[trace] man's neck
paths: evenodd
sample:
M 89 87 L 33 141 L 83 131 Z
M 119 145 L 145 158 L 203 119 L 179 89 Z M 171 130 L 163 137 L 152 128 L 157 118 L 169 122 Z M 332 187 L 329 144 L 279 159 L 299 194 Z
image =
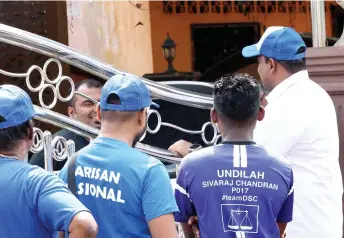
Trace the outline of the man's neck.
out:
M 130 136 L 130 133 L 121 131 L 117 131 L 115 132 L 110 130 L 106 130 L 105 128 L 103 129 L 101 129 L 99 135 L 100 137 L 104 137 L 113 139 L 121 141 L 127 144 L 131 147 L 134 139 Z
M 221 132 L 222 137 L 222 141 L 253 141 L 253 131 L 241 130 L 236 129 L 234 130 L 232 129 L 233 130 L 228 129 L 230 130 L 227 130 L 222 133 Z
M 5 157 L 18 159 L 19 160 L 24 160 L 26 156 L 27 153 L 23 153 L 22 150 L 13 150 L 11 151 L 0 151 L 0 155 Z
M 270 90 L 271 91 L 281 83 L 287 79 L 291 76 L 293 75 L 287 72 L 288 71 L 283 71 L 276 80 L 275 83 Z

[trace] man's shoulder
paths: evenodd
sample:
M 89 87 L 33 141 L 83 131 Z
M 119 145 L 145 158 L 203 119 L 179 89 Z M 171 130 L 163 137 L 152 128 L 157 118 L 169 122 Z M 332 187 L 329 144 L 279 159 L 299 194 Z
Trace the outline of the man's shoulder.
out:
M 221 144 L 218 145 L 206 147 L 191 153 L 186 156 L 182 161 L 183 168 L 184 167 L 201 166 L 205 163 L 214 163 L 213 158 L 220 158 L 225 157 L 227 162 L 231 158 L 230 154 L 233 154 L 233 147 L 225 147 Z M 249 159 L 251 158 L 255 160 L 260 161 L 262 165 L 268 164 L 272 164 L 277 168 L 284 168 L 291 169 L 291 165 L 290 161 L 285 158 L 280 158 L 269 154 L 265 148 L 256 144 L 246 146 L 246 155 Z
M 135 148 L 129 147 L 122 147 L 124 148 L 114 147 L 115 148 L 105 146 L 98 144 L 91 143 L 82 149 L 78 153 L 78 159 L 77 164 L 80 165 L 88 164 L 92 164 L 93 159 L 99 158 L 107 160 L 111 164 L 118 164 L 112 158 L 116 158 L 122 161 L 126 161 L 127 166 L 133 166 L 138 169 L 141 169 L 142 171 L 150 169 L 152 167 L 159 165 L 164 165 L 161 161 L 153 156 L 144 153 L 140 151 Z M 67 162 L 64 169 L 68 166 Z
M 292 176 L 293 176 L 293 172 L 292 165 L 290 161 L 284 157 L 279 157 L 270 155 L 267 155 L 259 161 L 258 162 L 258 166 L 255 168 L 267 172 L 276 178 L 277 182 L 277 178 L 281 178 L 289 184 L 293 179 Z
M 35 193 L 39 193 L 40 189 L 41 188 L 47 186 L 59 186 L 58 182 L 62 182 L 61 181 L 58 177 L 58 176 L 39 167 L 34 165 L 30 165 L 30 166 L 26 168 L 25 174 L 26 182 L 25 180 L 27 191 L 29 191 Z
M 12 160 L 14 159 L 8 160 L 2 159 L 0 163 L 0 167 L 1 165 L 3 169 L 3 171 L 1 174 L 1 176 L 15 176 L 12 178 L 15 178 L 17 180 L 26 180 L 24 181 L 25 183 L 27 179 L 28 181 L 28 174 L 32 171 L 40 168 L 37 166 L 33 166 L 23 161 Z
M 268 165 L 272 165 L 278 168 L 285 168 L 292 169 L 292 166 L 290 161 L 283 156 L 277 156 L 270 153 L 262 146 L 258 144 L 256 144 L 251 147 L 254 149 L 253 152 L 248 152 L 248 157 L 256 157 L 259 163 L 263 165 L 268 164 Z
M 53 178 L 57 177 L 56 175 L 43 169 L 38 166 L 34 165 L 29 165 L 27 169 L 27 175 L 29 180 L 32 179 L 44 179 L 48 177 L 52 177 Z
M 127 159 L 137 163 L 141 165 L 144 164 L 148 166 L 146 167 L 151 167 L 157 165 L 163 165 L 161 161 L 155 157 L 151 155 L 147 154 L 144 153 L 135 148 L 129 147 L 124 150 L 121 150 L 117 152 L 120 153 L 124 155 L 128 158 Z
M 134 148 L 130 148 L 132 149 L 132 153 L 130 154 L 131 158 L 132 159 L 139 163 L 141 166 L 142 164 L 144 168 L 149 169 L 155 166 L 164 166 L 162 162 L 154 156 L 146 154 Z
M 209 159 L 216 156 L 220 156 L 220 154 L 218 150 L 219 149 L 221 145 L 215 145 L 213 146 L 205 147 L 191 153 L 185 156 L 182 161 L 181 164 L 184 168 L 188 167 L 197 166 L 202 166 L 202 163 L 205 163 Z M 217 153 L 214 152 L 216 151 Z
M 182 160 L 184 161 L 188 160 L 189 161 L 193 161 L 199 159 L 206 158 L 212 150 L 213 151 L 216 146 L 210 146 L 208 147 L 204 147 L 195 151 L 192 152 L 185 156 L 186 157 Z
M 269 158 L 271 159 L 269 160 L 271 164 L 272 165 L 278 169 L 278 170 L 281 169 L 289 171 L 292 171 L 292 165 L 290 161 L 286 158 L 284 157 L 280 157 L 268 155 L 268 159 Z
M 18 175 L 22 175 L 28 180 L 35 177 L 41 177 L 46 174 L 51 174 L 38 166 L 29 164 L 23 161 L 13 161 L 11 162 L 7 162 L 8 166 L 9 166 L 6 170 L 10 169 L 12 172 L 17 174 Z
M 332 104 L 332 100 L 330 96 L 323 87 L 322 88 L 319 84 L 309 78 L 304 80 L 300 83 L 296 84 L 292 87 L 289 88 L 291 89 L 286 90 L 284 94 L 282 94 L 281 98 L 287 100 L 291 100 L 298 103 L 296 105 L 302 106 L 305 104 L 309 105 L 310 103 L 316 105 L 318 101 L 322 101 L 324 100 L 329 103 Z
M 225 143 L 220 143 L 220 144 L 204 147 L 200 149 L 188 154 L 183 160 L 191 163 L 202 161 L 202 160 L 214 157 L 220 157 L 225 154 L 226 155 L 232 151 L 233 151 L 233 146 L 225 146 Z

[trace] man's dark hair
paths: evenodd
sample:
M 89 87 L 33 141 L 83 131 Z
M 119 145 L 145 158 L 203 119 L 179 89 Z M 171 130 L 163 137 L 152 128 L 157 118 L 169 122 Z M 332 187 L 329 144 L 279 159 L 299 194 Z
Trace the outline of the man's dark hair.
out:
M 234 121 L 240 123 L 250 122 L 256 118 L 260 105 L 260 93 L 261 87 L 259 82 L 253 77 L 248 74 L 244 73 L 235 73 L 233 74 L 227 74 L 215 81 L 213 93 L 214 101 L 214 106 L 219 115 L 222 119 Z
M 27 137 L 31 134 L 33 134 L 33 131 L 29 129 L 31 128 L 30 123 L 31 120 L 29 120 L 20 125 L 8 128 L 0 129 L 0 152 L 4 152 L 12 150 L 20 141 Z
M 293 74 L 306 69 L 306 62 L 305 58 L 300 58 L 302 59 L 292 60 L 277 60 L 273 59 L 278 63 L 282 65 L 282 66 L 288 73 Z M 300 54 L 305 52 L 306 48 L 304 47 L 300 47 L 296 54 Z M 269 60 L 269 57 L 264 56 L 266 64 Z
M 82 85 L 86 85 L 89 88 L 102 88 L 103 84 L 97 80 L 93 79 L 87 79 L 76 83 L 75 86 L 75 91 L 79 91 L 78 90 Z M 74 107 L 75 105 L 75 94 L 69 102 L 69 106 Z M 68 94 L 68 96 L 71 92 L 71 89 L 69 89 Z

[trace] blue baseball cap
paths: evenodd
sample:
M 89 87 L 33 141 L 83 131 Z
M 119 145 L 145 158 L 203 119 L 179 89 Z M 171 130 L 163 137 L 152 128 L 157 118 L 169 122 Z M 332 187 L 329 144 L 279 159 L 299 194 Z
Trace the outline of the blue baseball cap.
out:
M 155 103 L 151 100 L 150 94 L 148 89 L 144 82 L 138 77 L 130 74 L 117 74 L 109 79 L 105 84 L 102 89 L 100 100 L 100 110 L 127 111 L 137 111 L 141 110 L 146 107 L 153 106 L 159 108 L 159 105 Z M 118 95 L 120 103 L 116 104 L 108 103 L 108 97 L 112 94 Z
M 9 85 L 5 84 L 0 86 L 0 129 L 8 128 L 20 125 L 27 121 L 31 119 L 35 116 L 35 111 L 33 107 L 33 104 L 30 97 L 25 91 L 18 87 L 13 85 Z
M 300 59 L 305 57 L 305 51 L 297 53 L 301 46 L 307 48 L 302 38 L 293 28 L 278 26 L 273 26 L 267 28 L 263 35 L 257 44 L 252 45 L 244 47 L 242 51 L 242 55 L 247 58 L 262 55 L 273 59 L 280 60 L 295 60 Z

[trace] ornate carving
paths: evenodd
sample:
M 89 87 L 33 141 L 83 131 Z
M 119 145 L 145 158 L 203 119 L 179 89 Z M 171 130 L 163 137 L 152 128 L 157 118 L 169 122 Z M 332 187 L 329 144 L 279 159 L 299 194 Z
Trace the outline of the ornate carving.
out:
M 188 13 L 197 13 L 198 9 L 198 2 L 196 1 L 189 1 L 187 2 L 188 6 Z
M 164 0 L 162 4 L 163 4 L 163 12 L 167 14 L 184 14 L 182 13 L 199 14 L 197 13 L 206 14 L 212 13 L 219 14 L 223 14 L 238 13 L 246 15 L 247 14 L 256 12 L 265 14 L 272 13 L 305 13 L 310 12 L 310 1 L 236 1 L 232 0 L 226 1 L 169 1 Z M 327 7 L 324 11 L 328 11 Z M 328 4 L 334 4 L 329 2 Z

